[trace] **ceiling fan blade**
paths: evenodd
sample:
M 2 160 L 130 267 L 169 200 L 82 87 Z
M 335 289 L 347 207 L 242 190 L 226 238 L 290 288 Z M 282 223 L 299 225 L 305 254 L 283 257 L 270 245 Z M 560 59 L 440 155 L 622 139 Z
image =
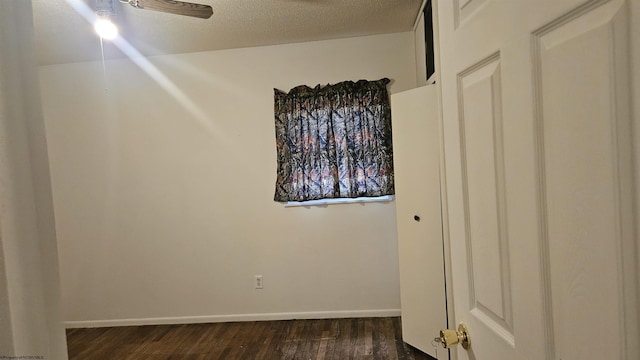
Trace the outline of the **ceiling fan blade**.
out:
M 157 11 L 206 19 L 211 17 L 213 13 L 212 6 L 179 1 L 167 0 L 139 0 L 131 1 L 128 2 L 133 6 L 137 8 Z

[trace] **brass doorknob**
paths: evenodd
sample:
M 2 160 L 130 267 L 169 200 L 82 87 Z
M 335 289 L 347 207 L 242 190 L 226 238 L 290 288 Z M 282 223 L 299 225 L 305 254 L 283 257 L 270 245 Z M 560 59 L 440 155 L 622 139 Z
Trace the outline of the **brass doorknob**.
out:
M 461 323 L 458 327 L 458 331 L 449 329 L 441 330 L 439 340 L 437 337 L 437 341 L 441 343 L 444 348 L 449 348 L 458 344 L 461 344 L 464 349 L 469 349 L 471 343 L 467 327 Z

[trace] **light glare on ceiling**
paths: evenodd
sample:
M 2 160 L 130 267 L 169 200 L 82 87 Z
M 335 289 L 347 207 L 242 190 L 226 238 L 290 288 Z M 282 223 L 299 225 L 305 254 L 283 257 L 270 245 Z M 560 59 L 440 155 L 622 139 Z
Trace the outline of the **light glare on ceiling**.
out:
M 118 35 L 118 29 L 116 25 L 107 17 L 99 17 L 94 24 L 94 28 L 96 32 L 102 39 L 111 40 L 115 39 Z

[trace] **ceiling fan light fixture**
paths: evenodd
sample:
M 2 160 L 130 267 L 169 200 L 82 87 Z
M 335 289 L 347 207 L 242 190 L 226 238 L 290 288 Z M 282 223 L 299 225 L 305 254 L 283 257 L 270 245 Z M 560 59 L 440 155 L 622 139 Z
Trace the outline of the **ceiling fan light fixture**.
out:
M 113 0 L 94 0 L 96 15 L 97 15 L 94 24 L 94 28 L 97 34 L 103 39 L 108 40 L 112 40 L 117 37 L 119 32 L 117 27 L 112 20 L 115 16 L 115 10 L 113 6 Z
M 94 24 L 94 28 L 96 32 L 102 39 L 109 40 L 113 40 L 118 36 L 119 32 L 117 27 L 111 20 L 108 16 L 98 16 Z

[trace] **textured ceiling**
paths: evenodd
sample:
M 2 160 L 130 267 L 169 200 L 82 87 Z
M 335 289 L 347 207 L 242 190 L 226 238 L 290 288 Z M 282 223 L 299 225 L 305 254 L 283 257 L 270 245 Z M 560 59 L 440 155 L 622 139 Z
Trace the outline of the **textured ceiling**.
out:
M 213 16 L 206 20 L 133 8 L 114 0 L 116 19 L 121 35 L 141 53 L 148 56 L 269 45 L 408 31 L 412 30 L 423 1 L 419 0 L 192 0 L 198 3 L 212 5 L 214 12 Z M 92 27 L 73 7 L 74 3 L 86 4 L 81 0 L 32 0 L 38 60 L 41 65 L 97 60 L 101 58 L 100 42 Z M 105 43 L 105 58 L 116 58 L 125 56 L 113 45 Z M 83 0 L 91 6 L 91 0 Z

